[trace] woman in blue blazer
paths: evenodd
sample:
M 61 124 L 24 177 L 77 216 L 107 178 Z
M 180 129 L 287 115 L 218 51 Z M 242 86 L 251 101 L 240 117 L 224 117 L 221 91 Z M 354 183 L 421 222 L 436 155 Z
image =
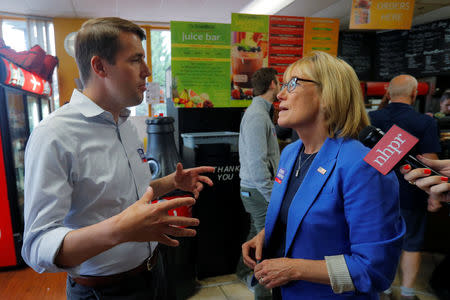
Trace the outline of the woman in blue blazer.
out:
M 295 129 L 301 139 L 287 146 L 282 153 L 267 213 L 265 228 L 254 238 L 243 245 L 243 257 L 246 264 L 254 270 L 254 276 L 262 285 L 273 289 L 273 299 L 378 299 L 378 293 L 388 288 L 393 280 L 401 251 L 401 242 L 404 231 L 404 224 L 399 214 L 398 183 L 394 174 L 383 175 L 362 160 L 369 150 L 355 139 L 363 128 L 369 124 L 365 109 L 359 81 L 353 69 L 345 62 L 322 52 L 315 52 L 290 65 L 284 75 L 284 84 L 278 96 L 280 101 L 279 125 Z

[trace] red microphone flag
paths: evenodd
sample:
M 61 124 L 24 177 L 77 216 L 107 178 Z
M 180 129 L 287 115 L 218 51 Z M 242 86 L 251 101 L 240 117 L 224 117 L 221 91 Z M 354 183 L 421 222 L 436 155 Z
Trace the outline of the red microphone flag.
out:
M 414 146 L 418 142 L 417 138 L 394 124 L 389 130 L 364 158 L 364 161 L 376 169 L 384 175 L 390 172 L 395 166 Z

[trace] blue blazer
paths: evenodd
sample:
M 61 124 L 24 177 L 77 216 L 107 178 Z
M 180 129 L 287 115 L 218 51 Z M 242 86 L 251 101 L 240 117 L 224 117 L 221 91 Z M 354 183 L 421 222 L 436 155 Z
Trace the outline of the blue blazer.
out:
M 399 214 L 398 181 L 393 172 L 384 176 L 362 160 L 369 150 L 357 140 L 338 138 L 327 138 L 311 165 L 289 208 L 286 233 L 285 257 L 318 260 L 323 260 L 325 256 L 344 255 L 345 260 L 356 291 L 337 294 L 333 292 L 331 286 L 303 281 L 293 281 L 281 287 L 283 299 L 378 299 L 377 293 L 387 289 L 393 281 L 401 251 L 401 244 L 405 229 L 403 221 Z M 265 232 L 265 249 L 270 244 L 273 231 L 287 187 L 289 178 L 302 145 L 301 140 L 287 146 L 282 153 L 277 174 L 286 176 L 278 176 L 274 185 L 266 217 Z

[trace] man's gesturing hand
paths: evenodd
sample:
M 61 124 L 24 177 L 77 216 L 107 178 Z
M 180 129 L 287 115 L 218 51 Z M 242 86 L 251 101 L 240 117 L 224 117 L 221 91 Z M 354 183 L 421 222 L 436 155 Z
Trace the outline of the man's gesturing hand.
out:
M 195 198 L 198 198 L 200 192 L 203 188 L 202 182 L 212 186 L 213 184 L 212 180 L 206 176 L 200 175 L 202 173 L 210 173 L 214 172 L 215 168 L 213 167 L 205 166 L 187 169 L 183 169 L 182 163 L 178 163 L 174 179 L 174 184 L 176 188 L 181 190 L 186 191 L 193 193 Z
M 196 232 L 194 229 L 181 228 L 178 226 L 198 226 L 199 220 L 195 218 L 172 216 L 167 215 L 169 210 L 182 206 L 191 206 L 195 203 L 195 199 L 188 197 L 172 199 L 172 200 L 151 204 L 151 200 L 153 197 L 153 190 L 150 186 L 141 199 L 118 215 L 115 224 L 117 228 L 119 243 L 134 241 L 139 242 L 156 241 L 169 246 L 178 246 L 179 242 L 177 240 L 170 238 L 170 236 L 181 237 L 195 236 Z

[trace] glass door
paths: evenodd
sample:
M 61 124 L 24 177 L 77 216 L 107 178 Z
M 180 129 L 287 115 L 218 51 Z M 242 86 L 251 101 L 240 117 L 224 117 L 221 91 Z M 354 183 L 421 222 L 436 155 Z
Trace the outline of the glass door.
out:
M 33 129 L 37 126 L 40 120 L 39 118 L 38 99 L 37 97 L 29 95 L 27 95 L 27 102 L 28 116 L 29 132 L 31 133 Z
M 42 115 L 42 119 L 45 119 L 50 113 L 50 100 L 46 98 L 41 98 L 41 103 Z
M 6 91 L 7 105 L 7 111 L 9 123 L 11 150 L 13 157 L 12 161 L 16 178 L 17 196 L 18 203 L 21 220 L 23 221 L 24 186 L 24 157 L 25 147 L 28 135 L 26 114 L 23 96 L 24 95 L 9 91 Z

